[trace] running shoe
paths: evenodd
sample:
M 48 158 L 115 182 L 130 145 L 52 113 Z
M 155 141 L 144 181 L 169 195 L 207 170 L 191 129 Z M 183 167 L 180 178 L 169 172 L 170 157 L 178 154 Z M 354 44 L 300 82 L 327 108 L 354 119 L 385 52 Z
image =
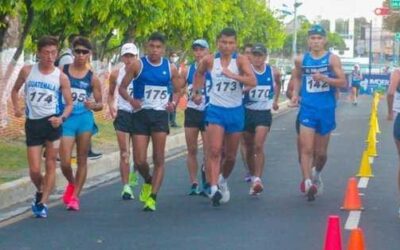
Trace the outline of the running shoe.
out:
M 123 187 L 123 189 L 121 193 L 121 196 L 123 200 L 130 200 L 134 199 L 134 196 L 130 185 L 129 184 L 125 184 Z
M 193 196 L 194 195 L 198 195 L 200 194 L 199 185 L 197 183 L 193 183 L 191 186 L 190 190 L 189 195 Z
M 152 189 L 152 188 L 151 184 L 144 183 L 142 186 L 142 187 L 139 198 L 141 202 L 146 202 L 147 200 L 150 196 Z
M 307 192 L 305 190 L 305 183 L 303 179 L 300 184 L 300 191 L 303 193 Z
M 152 212 L 156 210 L 156 202 L 150 195 L 145 202 L 143 209 L 145 211 L 150 211 Z
M 69 183 L 68 183 L 63 194 L 62 199 L 64 204 L 67 205 L 69 202 L 73 194 L 74 190 L 74 188 L 75 188 L 73 184 Z
M 211 189 L 209 184 L 207 183 L 205 183 L 202 187 L 202 191 L 200 193 L 201 196 L 207 197 L 211 198 Z
M 35 205 L 35 210 L 33 210 L 34 214 L 36 218 L 47 218 L 48 214 L 48 208 L 46 204 L 39 203 Z
M 312 183 L 313 182 L 309 179 L 308 179 L 306 180 L 305 181 L 305 191 L 307 196 L 307 200 L 310 201 L 314 201 L 315 199 L 315 195 L 317 194 L 318 190 L 316 185 Z
M 79 203 L 79 199 L 76 197 L 72 196 L 68 204 L 67 205 L 67 209 L 71 211 L 79 211 L 80 207 Z
M 133 188 L 138 185 L 138 176 L 136 172 L 134 171 L 133 171 L 129 173 L 129 179 L 128 181 L 130 186 Z
M 96 153 L 91 150 L 89 150 L 88 155 L 88 159 L 91 160 L 95 160 L 100 158 L 104 155 L 101 153 Z
M 258 180 L 254 181 L 250 189 L 249 195 L 250 194 L 251 195 L 259 195 L 263 190 L 263 186 L 261 180 Z
M 222 197 L 220 201 L 222 202 L 220 203 L 227 203 L 230 199 L 230 191 L 228 185 L 226 181 L 222 182 L 220 182 L 218 186 L 219 186 L 220 194 L 221 192 Z
M 222 198 L 222 194 L 221 194 L 220 190 L 217 190 L 211 198 L 212 204 L 215 208 L 216 207 L 220 206 L 220 202 Z
M 312 169 L 312 183 L 316 186 L 318 190 L 317 195 L 322 195 L 324 186 L 322 181 L 321 174 L 317 174 L 316 168 L 314 166 Z

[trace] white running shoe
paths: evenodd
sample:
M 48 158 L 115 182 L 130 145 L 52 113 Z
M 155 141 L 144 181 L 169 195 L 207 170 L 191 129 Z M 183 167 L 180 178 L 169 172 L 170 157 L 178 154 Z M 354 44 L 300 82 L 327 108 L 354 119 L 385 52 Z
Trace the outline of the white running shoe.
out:
M 316 168 L 314 166 L 312 169 L 312 183 L 316 186 L 318 191 L 317 194 L 318 195 L 322 195 L 323 193 L 323 189 L 324 187 L 321 176 L 321 173 L 317 174 Z
M 259 195 L 263 190 L 263 186 L 261 180 L 257 179 L 259 180 L 257 180 L 253 182 L 249 192 L 250 195 Z
M 315 199 L 315 195 L 317 194 L 318 190 L 316 185 L 312 183 L 313 182 L 309 179 L 306 179 L 305 182 L 305 190 L 308 202 L 309 201 L 314 201 Z
M 222 203 L 227 203 L 230 199 L 230 193 L 228 185 L 226 181 L 222 182 L 221 182 L 218 184 L 220 192 L 222 196 L 221 200 L 219 201 Z

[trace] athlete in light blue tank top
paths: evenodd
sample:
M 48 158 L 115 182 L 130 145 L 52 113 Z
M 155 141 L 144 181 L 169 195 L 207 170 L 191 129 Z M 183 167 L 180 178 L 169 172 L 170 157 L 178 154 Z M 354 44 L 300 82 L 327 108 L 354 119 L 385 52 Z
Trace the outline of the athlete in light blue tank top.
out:
M 299 91 L 301 95 L 299 117 L 300 126 L 299 137 L 299 143 L 300 159 L 303 177 L 300 187 L 301 191 L 306 193 L 308 201 L 313 201 L 317 193 L 322 194 L 323 185 L 320 174 L 327 160 L 327 150 L 330 133 L 336 126 L 335 118 L 336 96 L 335 97 L 336 88 L 345 87 L 346 81 L 339 57 L 329 52 L 326 52 L 324 48 L 326 44 L 326 33 L 323 27 L 319 25 L 313 25 L 308 32 L 308 44 L 310 51 L 295 59 L 295 68 L 292 73 L 293 86 L 292 105 L 297 105 L 299 102 Z M 318 145 L 318 150 L 314 150 L 316 145 Z

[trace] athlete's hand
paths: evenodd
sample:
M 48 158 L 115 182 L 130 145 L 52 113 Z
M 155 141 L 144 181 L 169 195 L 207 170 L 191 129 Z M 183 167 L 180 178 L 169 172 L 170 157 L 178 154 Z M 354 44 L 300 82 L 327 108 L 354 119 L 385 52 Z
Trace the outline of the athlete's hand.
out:
M 323 79 L 326 79 L 326 76 L 320 73 L 321 72 L 317 72 L 313 74 L 312 73 L 312 77 L 314 81 L 326 81 Z
M 19 118 L 23 116 L 23 109 L 22 108 L 20 109 L 21 108 L 16 108 L 14 111 L 14 113 L 15 117 Z
M 202 95 L 196 94 L 192 96 L 192 98 L 193 102 L 197 105 L 200 105 L 202 101 Z
M 175 106 L 174 102 L 168 102 L 165 108 L 166 108 L 167 111 L 171 113 L 174 112 L 175 108 Z
M 299 105 L 299 99 L 298 95 L 293 95 L 290 102 L 289 101 L 288 107 L 294 108 L 292 107 L 298 107 Z
M 137 111 L 141 109 L 142 105 L 142 101 L 141 101 L 137 99 L 131 99 L 129 102 L 132 107 L 133 107 L 134 111 Z
M 244 85 L 243 92 L 248 92 L 254 87 L 245 86 Z
M 85 107 L 91 110 L 93 110 L 97 108 L 97 103 L 95 101 L 87 100 L 84 102 Z
M 223 66 L 221 73 L 227 77 L 233 79 L 235 79 L 237 75 L 230 71 L 228 68 L 224 67 Z
M 115 107 L 113 106 L 115 105 L 109 105 L 109 113 L 112 119 L 115 119 L 117 115 L 117 111 Z
M 393 119 L 393 112 L 389 112 L 387 118 L 388 121 L 392 121 Z
M 272 109 L 273 107 L 273 111 L 274 109 L 275 111 L 279 109 L 279 105 L 275 100 L 273 103 Z
M 53 116 L 48 119 L 48 120 L 51 124 L 53 128 L 58 128 L 63 122 L 61 117 L 59 117 Z

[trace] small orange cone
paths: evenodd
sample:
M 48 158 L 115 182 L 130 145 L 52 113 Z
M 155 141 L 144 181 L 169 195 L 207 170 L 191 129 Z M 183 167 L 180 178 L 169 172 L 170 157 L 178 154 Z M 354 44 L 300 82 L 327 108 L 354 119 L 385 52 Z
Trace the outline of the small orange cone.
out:
M 374 177 L 371 166 L 369 160 L 368 152 L 365 150 L 364 150 L 360 164 L 359 171 L 357 175 L 359 177 Z
M 327 227 L 326 232 L 324 246 L 323 250 L 342 250 L 342 243 L 340 225 L 340 217 L 336 215 L 332 215 L 328 217 Z
M 366 249 L 365 246 L 363 232 L 361 228 L 358 228 L 351 230 L 347 250 L 364 250 Z
M 343 207 L 342 205 L 341 210 L 345 210 L 349 211 L 354 210 L 363 210 L 363 209 L 360 196 L 359 197 L 359 192 L 357 184 L 357 179 L 353 177 L 349 178 L 347 187 L 344 200 L 343 203 Z

